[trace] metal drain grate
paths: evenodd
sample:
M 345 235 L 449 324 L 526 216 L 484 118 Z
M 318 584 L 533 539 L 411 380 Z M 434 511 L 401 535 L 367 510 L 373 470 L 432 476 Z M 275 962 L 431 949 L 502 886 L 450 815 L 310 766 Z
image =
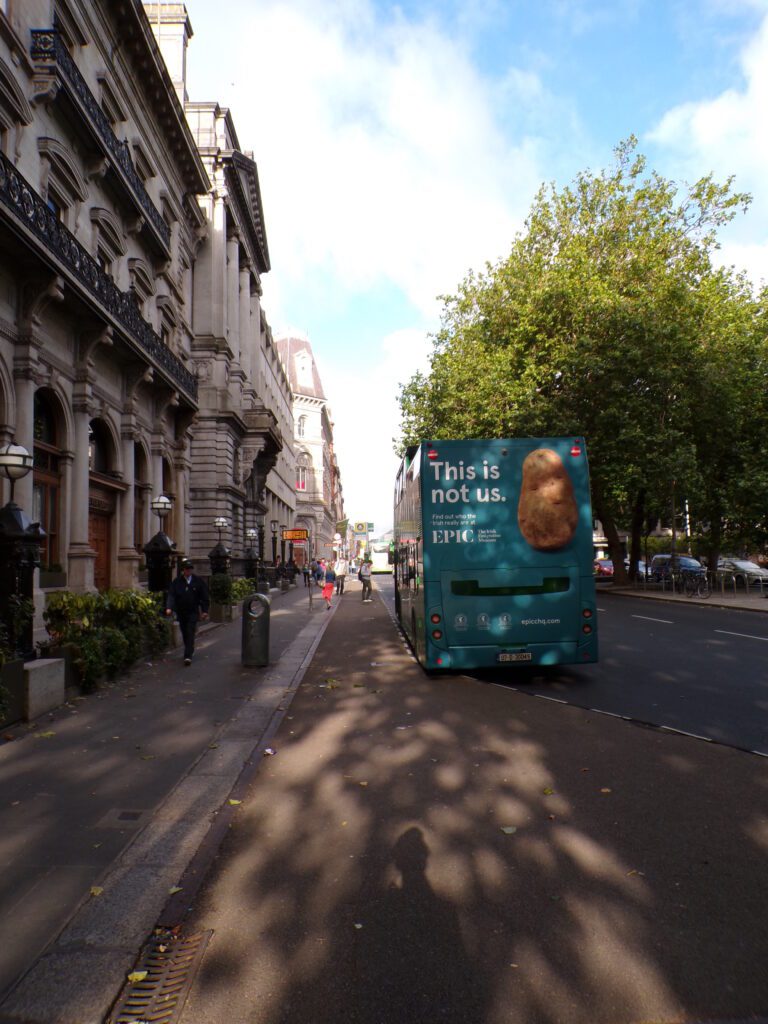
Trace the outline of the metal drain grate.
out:
M 148 972 L 142 980 L 128 982 L 106 1024 L 176 1024 L 180 1019 L 181 1012 L 213 931 L 205 931 L 188 937 L 175 937 L 169 933 L 156 934 L 146 948 L 139 962 L 132 973 Z

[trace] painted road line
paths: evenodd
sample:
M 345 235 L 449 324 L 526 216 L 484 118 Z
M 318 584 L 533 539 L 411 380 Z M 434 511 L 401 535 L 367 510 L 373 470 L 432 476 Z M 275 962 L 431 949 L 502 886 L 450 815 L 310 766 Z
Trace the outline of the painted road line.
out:
M 647 616 L 637 615 L 630 616 L 637 619 L 643 619 L 643 620 L 656 622 L 668 624 L 674 624 L 674 620 L 666 620 Z
M 678 728 L 670 727 L 666 725 L 660 725 L 661 730 L 701 740 L 707 742 L 713 742 L 711 738 L 683 730 Z
M 729 631 L 717 629 L 714 632 L 723 634 L 728 635 L 765 641 L 768 641 L 768 637 L 745 634 Z

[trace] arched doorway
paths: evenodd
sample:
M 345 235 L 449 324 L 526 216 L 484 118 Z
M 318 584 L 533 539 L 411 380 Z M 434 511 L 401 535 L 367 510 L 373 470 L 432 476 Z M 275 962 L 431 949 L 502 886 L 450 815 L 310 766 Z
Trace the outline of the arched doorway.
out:
M 89 544 L 96 553 L 94 568 L 94 584 L 98 590 L 105 590 L 112 584 L 113 524 L 118 494 L 126 488 L 119 482 L 115 471 L 116 449 L 109 427 L 103 420 L 95 419 L 90 421 L 89 442 Z

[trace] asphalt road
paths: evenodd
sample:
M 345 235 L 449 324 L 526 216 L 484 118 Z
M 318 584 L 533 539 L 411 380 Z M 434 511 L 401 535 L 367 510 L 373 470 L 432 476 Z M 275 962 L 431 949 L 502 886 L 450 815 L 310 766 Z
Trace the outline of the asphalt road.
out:
M 380 601 L 387 584 L 379 581 L 373 605 L 362 605 L 354 589 L 341 601 L 274 741 L 276 754 L 263 762 L 184 928 L 214 932 L 183 1015 L 183 1024 L 632 1024 L 757 1020 L 768 1012 L 768 925 L 764 911 L 768 896 L 768 761 L 730 747 L 647 728 L 465 676 L 427 677 L 414 662 Z M 626 639 L 622 665 L 629 665 L 653 624 L 623 625 L 633 606 L 615 604 L 604 615 L 606 661 Z M 614 666 L 615 687 L 628 689 L 621 667 Z
M 471 678 L 508 687 L 668 729 L 672 729 L 768 756 L 768 614 L 726 609 L 713 604 L 697 605 L 657 601 L 598 593 L 600 658 L 598 665 L 561 667 L 543 672 L 523 667 L 475 674 Z M 391 613 L 395 615 L 391 577 L 378 577 L 380 593 Z

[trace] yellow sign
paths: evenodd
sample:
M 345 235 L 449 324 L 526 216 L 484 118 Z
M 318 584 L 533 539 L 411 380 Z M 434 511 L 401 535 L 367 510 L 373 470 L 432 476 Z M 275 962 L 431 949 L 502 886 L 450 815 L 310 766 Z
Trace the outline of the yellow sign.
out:
M 354 533 L 367 533 L 367 522 L 356 522 L 354 526 Z

